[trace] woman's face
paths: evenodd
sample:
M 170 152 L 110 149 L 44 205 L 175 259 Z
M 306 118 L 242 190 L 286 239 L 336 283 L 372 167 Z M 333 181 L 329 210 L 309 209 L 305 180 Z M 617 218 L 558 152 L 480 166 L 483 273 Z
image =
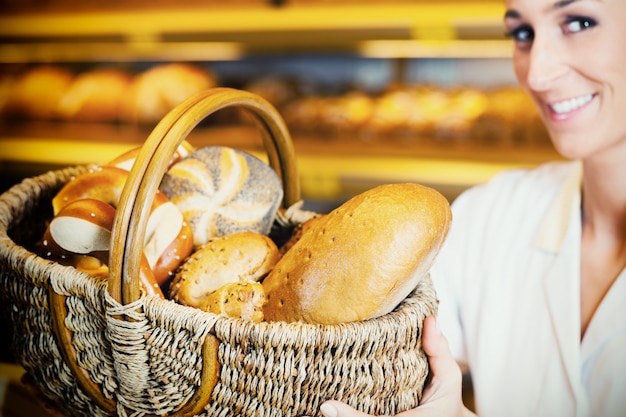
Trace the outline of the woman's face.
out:
M 617 147 L 626 148 L 626 0 L 506 0 L 505 26 L 515 44 L 513 58 L 516 75 L 538 106 L 556 149 L 567 158 L 588 158 L 602 152 L 611 152 Z

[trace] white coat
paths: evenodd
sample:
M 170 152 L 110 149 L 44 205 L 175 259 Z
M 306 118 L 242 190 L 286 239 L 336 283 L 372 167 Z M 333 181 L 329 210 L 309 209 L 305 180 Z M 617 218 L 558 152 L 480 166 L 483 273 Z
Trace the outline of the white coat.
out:
M 451 230 L 431 272 L 440 301 L 439 324 L 449 341 L 455 357 L 469 366 L 472 377 L 477 411 L 480 417 L 547 417 L 576 416 L 617 417 L 626 416 L 626 270 L 623 270 L 596 312 L 581 343 L 580 328 L 581 163 L 577 162 L 555 162 L 530 170 L 516 170 L 499 174 L 488 183 L 467 191 L 454 202 Z

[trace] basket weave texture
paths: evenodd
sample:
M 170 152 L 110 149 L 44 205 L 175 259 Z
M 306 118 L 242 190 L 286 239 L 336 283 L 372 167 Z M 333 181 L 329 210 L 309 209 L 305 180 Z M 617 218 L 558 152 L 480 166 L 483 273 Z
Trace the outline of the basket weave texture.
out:
M 327 326 L 299 323 L 268 322 L 256 323 L 219 316 L 154 296 L 143 296 L 130 302 L 120 302 L 110 289 L 110 282 L 39 257 L 35 248 L 51 216 L 51 199 L 65 183 L 89 168 L 80 166 L 54 171 L 25 180 L 0 196 L 0 296 L 2 313 L 12 332 L 11 348 L 18 363 L 24 367 L 44 395 L 57 403 L 69 415 L 88 416 L 200 415 L 205 416 L 286 416 L 317 415 L 320 404 L 329 398 L 342 400 L 367 413 L 391 415 L 418 406 L 429 366 L 421 346 L 422 321 L 437 310 L 437 299 L 430 279 L 423 280 L 395 311 L 377 319 Z M 187 407 L 201 385 L 204 362 L 203 347 L 210 336 L 218 341 L 219 379 L 199 409 Z M 51 305 L 61 295 L 65 314 L 55 333 L 55 319 Z M 78 380 L 82 373 L 99 392 L 99 400 Z M 79 372 L 68 363 L 68 352 L 78 366 Z M 65 334 L 69 343 L 65 346 L 59 335 Z M 275 228 L 295 226 L 276 223 Z

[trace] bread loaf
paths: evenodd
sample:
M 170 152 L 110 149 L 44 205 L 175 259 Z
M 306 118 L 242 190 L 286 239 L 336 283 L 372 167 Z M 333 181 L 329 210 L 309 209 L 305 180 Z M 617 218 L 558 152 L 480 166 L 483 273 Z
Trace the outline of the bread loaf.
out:
M 389 184 L 376 187 L 354 197 L 324 217 L 317 218 L 294 245 L 288 250 L 263 282 L 268 301 L 264 309 L 265 321 L 298 321 L 326 324 L 355 321 L 377 317 L 392 311 L 416 286 L 426 276 L 447 234 L 451 218 L 450 204 L 440 193 L 430 188 L 416 184 Z
M 261 160 L 248 153 L 226 147 L 214 146 L 197 149 L 170 168 L 163 178 L 160 189 L 180 209 L 192 228 L 195 246 L 200 247 L 213 237 L 220 236 L 241 231 L 251 231 L 265 234 L 269 234 L 283 195 L 282 183 L 275 171 Z
M 279 249 L 282 256 L 297 243 L 305 232 L 309 229 L 319 220 L 325 216 L 324 214 L 317 214 L 312 217 L 306 221 L 296 226 L 293 230 L 290 236 L 285 243 L 281 245 Z

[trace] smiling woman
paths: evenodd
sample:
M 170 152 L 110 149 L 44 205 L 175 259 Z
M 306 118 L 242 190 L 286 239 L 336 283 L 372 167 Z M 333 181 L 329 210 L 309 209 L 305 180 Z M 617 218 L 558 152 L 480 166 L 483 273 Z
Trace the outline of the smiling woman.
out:
M 549 6 L 542 2 L 523 2 L 521 7 L 509 8 L 505 20 L 509 33 L 515 42 L 514 59 L 515 72 L 520 82 L 530 94 L 542 114 L 555 146 L 565 156 L 571 158 L 584 158 L 591 153 L 612 148 L 626 133 L 626 124 L 620 123 L 622 110 L 626 104 L 626 79 L 623 75 L 623 69 L 626 64 L 626 29 L 618 17 L 624 15 L 625 3 L 618 1 L 575 0 L 556 2 Z M 597 138 L 590 142 L 589 137 Z
M 469 189 L 453 203 L 453 221 L 448 238 L 431 271 L 440 301 L 437 329 L 435 320 L 426 321 L 423 343 L 430 360 L 432 378 L 421 405 L 403 416 L 455 416 L 471 414 L 461 402 L 461 380 L 458 365 L 472 376 L 476 411 L 480 416 L 619 416 L 626 408 L 626 244 L 626 124 L 622 110 L 626 107 L 626 25 L 626 3 L 622 0 L 507 0 L 504 20 L 514 48 L 513 59 L 516 76 L 538 108 L 556 149 L 569 161 L 547 163 L 534 169 L 503 172 L 486 184 Z M 340 402 L 329 401 L 320 408 L 326 417 L 364 416 Z

